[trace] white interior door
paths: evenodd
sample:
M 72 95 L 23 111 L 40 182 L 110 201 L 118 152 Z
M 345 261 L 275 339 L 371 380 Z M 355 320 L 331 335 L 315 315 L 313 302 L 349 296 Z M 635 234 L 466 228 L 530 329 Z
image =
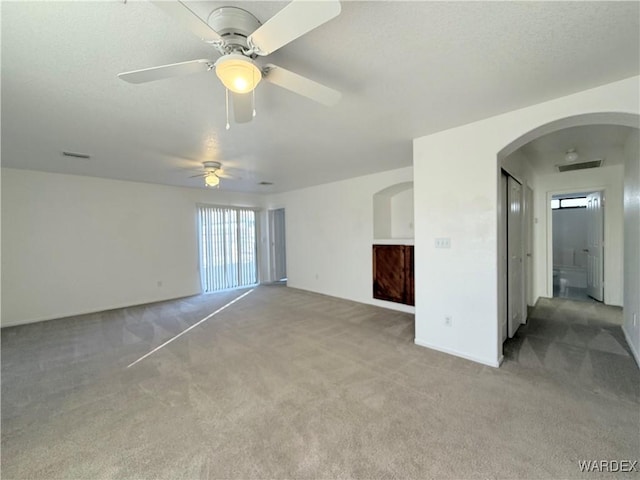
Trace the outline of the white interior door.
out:
M 595 192 L 587 195 L 587 214 L 588 218 L 587 233 L 587 294 L 598 301 L 604 301 L 603 284 L 603 267 L 604 263 L 603 246 L 603 217 L 602 192 Z
M 272 276 L 274 281 L 282 280 L 287 278 L 286 265 L 286 240 L 285 217 L 285 209 L 270 210 L 270 220 L 271 240 Z
M 508 266 L 508 331 L 509 337 L 513 337 L 524 319 L 524 295 L 523 254 L 524 249 L 523 240 L 523 192 L 522 185 L 512 178 L 508 176 L 507 244 Z

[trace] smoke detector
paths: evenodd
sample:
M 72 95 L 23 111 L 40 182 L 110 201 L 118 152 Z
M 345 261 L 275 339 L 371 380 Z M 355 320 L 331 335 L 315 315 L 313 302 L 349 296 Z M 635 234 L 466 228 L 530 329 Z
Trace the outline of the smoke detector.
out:
M 573 163 L 577 161 L 579 156 L 578 155 L 575 148 L 570 148 L 566 153 L 564 158 L 567 163 Z

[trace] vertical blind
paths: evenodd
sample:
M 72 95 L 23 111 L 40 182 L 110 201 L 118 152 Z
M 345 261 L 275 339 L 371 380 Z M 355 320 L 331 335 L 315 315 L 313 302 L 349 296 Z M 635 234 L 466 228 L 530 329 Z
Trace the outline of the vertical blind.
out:
M 211 292 L 231 288 L 257 284 L 256 232 L 256 216 L 255 211 L 241 208 L 223 207 L 199 206 L 198 213 L 200 236 L 200 265 L 202 288 L 204 292 Z

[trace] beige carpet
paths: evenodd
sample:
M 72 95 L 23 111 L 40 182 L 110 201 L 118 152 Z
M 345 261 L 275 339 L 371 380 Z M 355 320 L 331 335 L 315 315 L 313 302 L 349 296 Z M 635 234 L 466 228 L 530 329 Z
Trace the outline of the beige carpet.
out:
M 2 330 L 2 479 L 206 478 L 593 478 L 595 474 L 580 474 L 579 459 L 638 460 L 640 428 L 637 369 L 622 381 L 636 382 L 634 387 L 608 391 L 580 378 L 553 371 L 543 365 L 519 363 L 515 355 L 497 370 L 413 345 L 413 316 L 281 287 L 262 287 L 130 368 L 130 364 L 243 292 L 229 292 L 10 328 Z

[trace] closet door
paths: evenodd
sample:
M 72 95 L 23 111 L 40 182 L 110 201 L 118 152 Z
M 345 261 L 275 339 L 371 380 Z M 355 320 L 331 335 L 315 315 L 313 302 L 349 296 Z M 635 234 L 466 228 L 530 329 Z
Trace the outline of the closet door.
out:
M 507 241 L 508 263 L 508 335 L 512 338 L 524 319 L 524 300 L 523 253 L 523 199 L 522 185 L 511 177 L 508 177 Z

